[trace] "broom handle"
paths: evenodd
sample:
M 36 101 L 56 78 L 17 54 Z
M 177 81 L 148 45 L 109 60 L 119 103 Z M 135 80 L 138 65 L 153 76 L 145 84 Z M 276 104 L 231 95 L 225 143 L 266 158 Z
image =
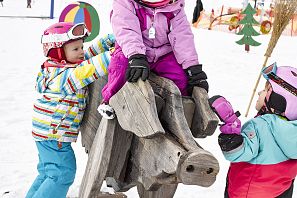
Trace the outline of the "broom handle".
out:
M 251 97 L 249 103 L 245 116 L 246 117 L 248 116 L 249 110 L 254 96 L 258 85 L 261 77 L 261 72 L 260 72 L 257 79 L 255 86 L 253 90 L 253 92 Z M 263 65 L 261 70 L 262 72 L 262 69 L 266 66 L 269 56 L 264 56 L 266 57 Z

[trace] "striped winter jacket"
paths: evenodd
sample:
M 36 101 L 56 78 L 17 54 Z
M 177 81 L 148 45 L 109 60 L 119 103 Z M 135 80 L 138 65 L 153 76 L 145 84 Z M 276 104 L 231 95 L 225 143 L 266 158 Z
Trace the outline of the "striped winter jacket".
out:
M 108 35 L 100 40 L 86 51 L 85 57 L 89 58 L 80 64 L 74 65 L 57 63 L 49 60 L 42 65 L 37 77 L 36 88 L 38 95 L 33 107 L 33 118 L 32 122 L 33 126 L 32 133 L 36 141 L 49 140 L 56 140 L 60 142 L 75 142 L 78 136 L 80 123 L 82 119 L 86 105 L 86 101 L 88 93 L 87 86 L 88 85 L 100 77 L 107 74 L 107 70 L 110 60 L 110 54 L 109 49 L 114 43 L 114 39 L 113 35 Z

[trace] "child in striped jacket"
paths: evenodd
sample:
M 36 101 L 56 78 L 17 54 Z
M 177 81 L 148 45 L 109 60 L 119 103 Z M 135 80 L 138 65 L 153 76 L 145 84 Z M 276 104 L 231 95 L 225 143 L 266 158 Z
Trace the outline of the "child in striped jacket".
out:
M 114 45 L 114 40 L 113 35 L 109 35 L 104 38 L 99 40 L 101 44 L 100 52 L 95 56 L 88 51 L 84 54 L 83 47 L 84 39 L 90 34 L 84 24 L 75 24 L 68 22 L 60 22 L 51 26 L 45 30 L 42 39 L 44 54 L 48 59 L 42 65 L 37 77 L 36 88 L 38 95 L 37 99 L 34 104 L 32 125 L 33 123 L 32 135 L 36 141 L 39 157 L 39 162 L 37 168 L 39 173 L 27 194 L 26 198 L 36 197 L 49 198 L 65 198 L 70 186 L 74 181 L 76 170 L 76 159 L 70 143 L 77 140 L 80 125 L 86 106 L 86 98 L 88 93 L 87 86 L 100 77 L 107 74 L 107 70 L 110 60 L 110 55 L 109 48 Z M 90 59 L 85 60 L 85 57 Z

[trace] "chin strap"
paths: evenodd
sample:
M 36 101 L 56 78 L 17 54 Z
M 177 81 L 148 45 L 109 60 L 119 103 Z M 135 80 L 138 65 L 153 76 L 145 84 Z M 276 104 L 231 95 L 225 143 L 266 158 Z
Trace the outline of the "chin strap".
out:
M 151 5 L 145 3 L 141 0 L 133 0 L 136 2 L 141 5 L 145 7 L 154 8 L 154 9 L 159 7 L 155 7 Z M 168 4 L 174 3 L 176 0 L 171 0 Z
M 255 117 L 256 117 L 267 114 L 268 113 L 266 109 L 266 108 L 265 104 L 257 113 Z
M 269 103 L 265 97 L 264 102 L 264 104 L 262 108 L 260 109 L 255 117 L 257 117 L 261 115 L 269 114 L 273 114 L 277 115 L 286 120 L 288 120 L 283 114 L 283 112 L 281 112 L 272 108 L 271 107 L 269 104 Z
M 58 57 L 61 61 L 62 57 L 62 53 L 61 48 L 58 48 Z

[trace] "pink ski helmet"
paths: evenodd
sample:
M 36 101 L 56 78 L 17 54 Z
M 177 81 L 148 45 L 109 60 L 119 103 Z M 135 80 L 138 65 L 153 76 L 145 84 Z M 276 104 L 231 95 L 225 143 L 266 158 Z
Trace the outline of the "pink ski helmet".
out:
M 90 34 L 84 23 L 81 23 L 75 24 L 71 22 L 59 22 L 52 25 L 45 30 L 42 36 L 41 41 L 43 45 L 43 49 L 45 57 L 50 57 L 55 59 L 57 60 L 61 60 L 65 59 L 64 51 L 62 48 L 62 46 L 72 40 L 82 39 L 86 37 Z
M 297 68 L 292 67 L 288 66 L 283 66 L 277 67 L 276 63 L 264 68 L 262 72 L 263 77 L 269 81 L 272 87 L 272 92 L 268 98 L 268 103 L 278 110 L 282 113 L 290 120 L 297 120 Z
M 155 8 L 164 6 L 170 3 L 171 0 L 134 0 L 137 2 L 141 4 L 147 5 L 149 7 Z

